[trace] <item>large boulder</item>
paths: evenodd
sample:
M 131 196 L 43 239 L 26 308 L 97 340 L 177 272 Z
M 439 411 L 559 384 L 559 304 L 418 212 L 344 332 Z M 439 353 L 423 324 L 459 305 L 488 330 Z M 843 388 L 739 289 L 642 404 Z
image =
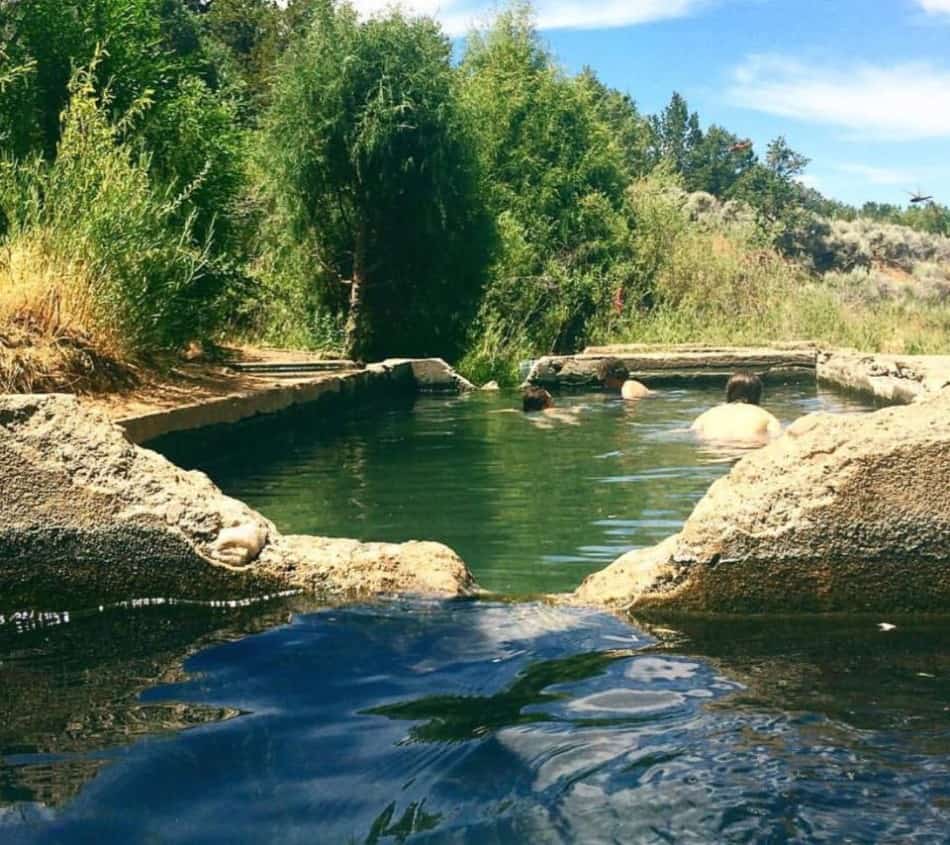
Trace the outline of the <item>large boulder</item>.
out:
M 119 427 L 99 412 L 82 406 L 75 397 L 62 395 L 0 396 L 0 612 L 26 606 L 63 606 L 136 597 L 157 596 L 229 598 L 282 589 L 306 589 L 334 596 L 389 592 L 415 592 L 452 595 L 468 592 L 474 585 L 466 566 L 452 551 L 437 543 L 365 544 L 353 540 L 281 536 L 272 523 L 241 502 L 226 496 L 202 473 L 184 471 L 152 451 L 133 445 Z
M 943 610 L 950 608 L 950 390 L 942 390 L 909 406 L 856 415 L 811 414 L 794 423 L 780 439 L 740 460 L 729 475 L 716 482 L 697 506 L 679 534 L 654 547 L 633 552 L 589 577 L 575 593 L 574 599 L 585 604 L 652 610 L 732 612 L 782 611 Z

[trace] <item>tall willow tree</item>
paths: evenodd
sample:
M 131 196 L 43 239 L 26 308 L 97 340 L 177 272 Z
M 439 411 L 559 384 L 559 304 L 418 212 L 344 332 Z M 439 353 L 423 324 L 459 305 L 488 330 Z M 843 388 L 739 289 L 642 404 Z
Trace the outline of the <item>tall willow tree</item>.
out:
M 496 217 L 502 245 L 478 319 L 477 344 L 466 364 L 481 376 L 511 377 L 498 369 L 512 357 L 552 351 L 572 351 L 587 342 L 596 314 L 610 314 L 610 302 L 640 298 L 633 290 L 628 222 L 624 212 L 625 189 L 638 159 L 634 110 L 626 115 L 631 130 L 620 132 L 620 123 L 607 117 L 604 91 L 589 71 L 579 77 L 568 77 L 557 66 L 536 33 L 529 6 L 519 5 L 500 15 L 488 30 L 471 34 L 461 68 L 464 100 L 477 130 L 489 201 Z
M 307 36 L 289 50 L 279 71 L 263 133 L 262 164 L 266 187 L 284 222 L 285 234 L 312 258 L 312 268 L 303 283 L 316 286 L 322 307 L 346 318 L 345 352 L 357 358 L 394 354 L 453 354 L 476 303 L 489 257 L 491 232 L 479 198 L 476 155 L 457 101 L 450 43 L 431 19 L 410 19 L 398 13 L 361 22 L 350 5 L 315 9 Z

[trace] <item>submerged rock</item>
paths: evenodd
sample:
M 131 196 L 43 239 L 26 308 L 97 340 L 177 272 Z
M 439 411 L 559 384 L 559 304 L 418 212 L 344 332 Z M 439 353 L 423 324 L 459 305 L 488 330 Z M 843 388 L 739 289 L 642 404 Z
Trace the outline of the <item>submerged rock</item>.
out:
M 240 501 L 226 496 L 202 473 L 184 471 L 156 453 L 133 445 L 103 413 L 81 406 L 75 397 L 62 395 L 0 396 L 0 610 L 20 607 L 149 596 L 234 597 L 267 590 L 297 588 L 320 591 L 330 596 L 396 591 L 455 595 L 469 592 L 475 584 L 463 562 L 449 549 L 436 543 L 364 544 L 352 540 L 282 536 L 269 521 Z
M 811 414 L 795 422 L 780 439 L 740 460 L 729 475 L 716 482 L 697 506 L 680 533 L 654 547 L 631 552 L 586 580 L 573 596 L 577 602 L 613 607 L 723 612 L 867 610 L 945 610 L 950 607 L 950 390 L 941 390 L 909 406 L 856 415 Z

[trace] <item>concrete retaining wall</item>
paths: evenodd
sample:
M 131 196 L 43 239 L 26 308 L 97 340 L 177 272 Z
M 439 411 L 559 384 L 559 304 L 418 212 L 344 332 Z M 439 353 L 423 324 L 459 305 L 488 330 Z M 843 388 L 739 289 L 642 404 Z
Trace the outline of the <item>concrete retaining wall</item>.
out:
M 260 415 L 280 412 L 295 406 L 316 402 L 329 403 L 390 395 L 409 395 L 415 392 L 456 392 L 471 389 L 472 385 L 460 376 L 442 359 L 390 359 L 380 363 L 367 365 L 364 369 L 304 376 L 293 379 L 283 377 L 261 380 L 260 386 L 223 396 L 115 419 L 133 443 L 141 444 L 167 434 L 235 422 Z
M 632 377 L 650 386 L 695 382 L 712 382 L 723 384 L 733 372 L 742 368 L 755 372 L 765 380 L 801 377 L 875 397 L 886 402 L 909 403 L 950 385 L 950 356 L 903 356 L 863 353 L 853 350 L 822 350 L 813 344 L 806 343 L 777 347 L 746 348 L 693 345 L 657 346 L 635 344 L 586 348 L 583 353 L 567 356 L 546 356 L 534 361 L 525 383 L 556 389 L 586 389 L 599 387 L 598 364 L 607 357 L 617 358 L 625 364 Z
M 817 347 L 809 346 L 790 348 L 740 348 L 685 346 L 655 348 L 634 346 L 590 347 L 580 354 L 568 356 L 546 356 L 536 360 L 528 375 L 526 382 L 550 388 L 584 388 L 600 386 L 596 368 L 604 358 L 617 358 L 625 364 L 632 377 L 648 385 L 690 381 L 722 381 L 739 368 L 751 370 L 766 378 L 797 376 L 814 378 L 818 353 Z
M 873 396 L 888 402 L 909 403 L 936 392 L 950 385 L 950 356 L 901 356 L 862 353 L 854 350 L 834 350 L 820 353 L 817 360 L 816 374 L 819 382 Z

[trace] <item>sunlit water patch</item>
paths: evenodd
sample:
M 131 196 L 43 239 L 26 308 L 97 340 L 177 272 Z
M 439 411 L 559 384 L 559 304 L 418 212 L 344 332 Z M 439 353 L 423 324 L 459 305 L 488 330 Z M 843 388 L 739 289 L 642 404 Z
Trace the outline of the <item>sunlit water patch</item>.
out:
M 76 627 L 66 642 L 27 632 L 16 650 L 4 641 L 3 679 L 24 698 L 5 702 L 0 769 L 0 842 L 351 843 L 875 842 L 943 842 L 950 827 L 950 736 L 945 625 L 902 620 L 886 635 L 870 620 L 794 623 L 702 623 L 664 646 L 646 631 L 604 614 L 532 604 L 392 602 L 377 606 L 288 613 L 280 604 L 264 612 L 153 607 L 60 626 L 56 638 Z M 49 695 L 49 711 L 28 710 L 30 696 Z M 101 639 L 109 632 L 122 638 L 105 649 Z M 11 742 L 11 720 L 19 725 L 20 743 Z M 196 643 L 203 648 L 179 665 Z

